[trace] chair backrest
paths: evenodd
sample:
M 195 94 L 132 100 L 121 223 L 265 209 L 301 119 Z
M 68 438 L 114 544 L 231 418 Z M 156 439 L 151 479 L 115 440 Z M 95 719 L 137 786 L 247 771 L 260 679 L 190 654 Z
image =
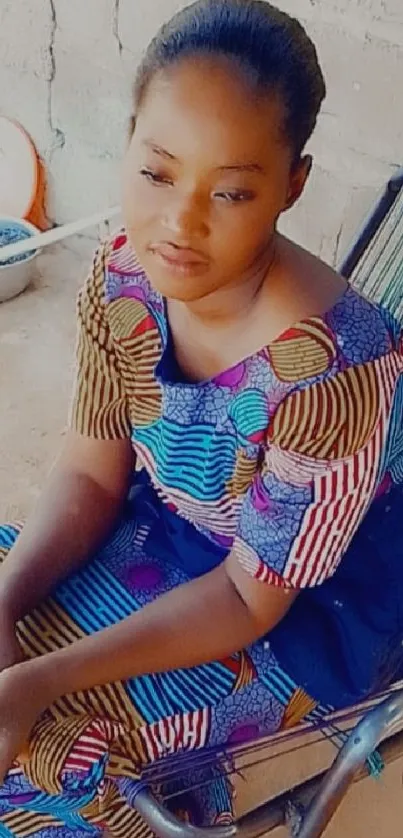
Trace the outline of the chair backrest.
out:
M 371 214 L 365 225 L 339 269 L 342 274 L 360 291 L 372 300 L 385 306 L 399 321 L 403 321 L 403 168 L 389 182 L 384 193 Z

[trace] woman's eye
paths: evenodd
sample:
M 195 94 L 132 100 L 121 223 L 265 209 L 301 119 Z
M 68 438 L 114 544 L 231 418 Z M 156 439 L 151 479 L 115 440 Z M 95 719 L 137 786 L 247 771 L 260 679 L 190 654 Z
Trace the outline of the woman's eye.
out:
M 255 194 L 250 191 L 244 190 L 229 190 L 215 193 L 219 199 L 229 203 L 238 203 L 252 200 Z
M 165 176 L 157 173 L 150 169 L 146 168 L 142 168 L 140 171 L 140 175 L 148 180 L 155 185 L 171 185 L 172 181 Z

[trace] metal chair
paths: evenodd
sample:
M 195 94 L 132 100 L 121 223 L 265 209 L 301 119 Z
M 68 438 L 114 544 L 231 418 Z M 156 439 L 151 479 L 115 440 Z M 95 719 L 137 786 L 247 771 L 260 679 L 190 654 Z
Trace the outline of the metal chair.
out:
M 366 763 L 377 747 L 383 763 L 390 763 L 403 755 L 403 680 L 392 686 L 388 692 L 374 697 L 371 701 L 340 712 L 317 724 L 302 724 L 288 731 L 258 741 L 242 748 L 223 748 L 221 752 L 200 751 L 196 756 L 183 754 L 164 760 L 150 767 L 139 790 L 135 803 L 137 810 L 159 838 L 256 838 L 284 824 L 289 826 L 292 835 L 298 838 L 320 838 L 351 784 L 367 776 Z M 202 829 L 182 822 L 151 792 L 151 785 L 179 774 L 183 776 L 189 766 L 220 764 L 228 773 L 236 772 L 237 764 L 254 764 L 271 759 L 270 751 L 285 743 L 295 750 L 309 730 L 334 739 L 345 726 L 351 731 L 329 769 L 253 810 L 231 825 Z M 378 202 L 339 268 L 340 272 L 367 296 L 387 307 L 396 318 L 403 321 L 403 168 L 391 178 Z

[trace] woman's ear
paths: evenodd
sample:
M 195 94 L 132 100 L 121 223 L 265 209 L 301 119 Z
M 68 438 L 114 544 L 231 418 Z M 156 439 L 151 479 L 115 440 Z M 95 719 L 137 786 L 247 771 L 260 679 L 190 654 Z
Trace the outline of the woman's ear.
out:
M 293 167 L 290 174 L 289 189 L 286 204 L 284 208 L 285 211 L 291 209 L 301 196 L 311 171 L 313 163 L 313 159 L 311 155 L 304 155 Z

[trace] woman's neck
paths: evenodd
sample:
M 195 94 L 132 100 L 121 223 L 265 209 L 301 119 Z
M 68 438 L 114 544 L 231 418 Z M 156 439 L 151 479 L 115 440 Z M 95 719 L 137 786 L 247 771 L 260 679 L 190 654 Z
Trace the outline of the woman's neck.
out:
M 247 274 L 236 278 L 231 282 L 203 298 L 193 302 L 180 304 L 186 311 L 188 319 L 205 328 L 225 329 L 250 316 L 260 297 L 260 294 L 268 275 L 273 269 L 276 261 L 277 253 L 276 240 L 272 239 L 270 245 L 249 270 Z

